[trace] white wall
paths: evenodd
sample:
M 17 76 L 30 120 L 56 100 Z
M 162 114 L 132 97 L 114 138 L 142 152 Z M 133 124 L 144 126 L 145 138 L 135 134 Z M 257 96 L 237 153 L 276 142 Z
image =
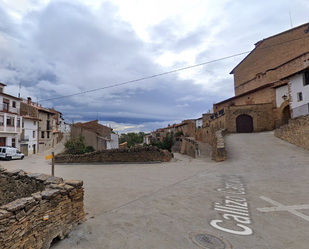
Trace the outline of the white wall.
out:
M 284 101 L 285 100 L 281 97 L 285 95 L 288 97 L 289 97 L 288 90 L 288 85 L 286 85 L 276 88 L 276 105 L 278 109 Z
M 12 139 L 15 138 L 15 146 L 19 151 L 20 147 L 18 140 L 18 134 L 12 134 L 4 133 L 6 134 L 1 134 L 0 136 L 2 137 L 6 137 L 6 146 L 12 146 Z
M 112 139 L 111 147 L 112 149 L 116 149 L 119 148 L 119 135 L 111 133 L 111 141 Z
M 24 118 L 24 131 L 25 131 L 24 135 L 28 137 L 29 137 L 28 146 L 28 155 L 32 155 L 33 153 L 33 145 L 35 145 L 36 149 L 36 153 L 38 153 L 37 143 L 38 139 L 38 130 L 37 132 L 38 126 L 38 121 L 35 121 L 35 124 L 34 121 L 35 120 L 29 119 Z M 34 130 L 35 136 L 33 133 Z
M 304 79 L 303 78 L 303 74 L 298 74 L 288 79 L 290 83 L 290 90 L 291 100 L 290 105 L 291 103 L 291 108 L 293 111 L 293 115 L 292 115 L 294 118 L 298 116 L 305 115 L 309 113 L 308 107 L 309 99 L 309 85 L 304 86 L 303 83 Z M 298 101 L 297 93 L 300 93 L 298 92 L 302 92 L 303 99 L 302 101 Z
M 201 118 L 199 119 L 197 119 L 196 122 L 196 128 L 204 126 L 203 125 L 203 119 Z
M 66 123 L 61 119 L 59 122 L 58 130 L 63 133 L 70 133 L 70 125 Z

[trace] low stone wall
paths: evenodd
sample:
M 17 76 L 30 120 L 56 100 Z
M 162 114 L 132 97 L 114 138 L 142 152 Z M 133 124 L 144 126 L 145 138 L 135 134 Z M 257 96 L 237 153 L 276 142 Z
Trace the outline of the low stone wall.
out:
M 216 161 L 217 162 L 224 161 L 227 159 L 226 154 L 226 152 L 224 138 L 226 131 L 226 129 L 224 129 L 215 132 L 215 142 L 213 145 L 212 159 Z
M 161 150 L 154 146 L 150 146 L 148 147 L 141 147 L 125 149 L 118 149 L 104 150 L 87 153 L 82 155 L 78 155 L 58 154 L 55 158 L 55 163 L 113 163 L 136 162 L 148 162 L 155 161 L 168 162 L 172 159 L 172 154 L 166 150 Z
M 287 141 L 293 144 L 303 148 L 309 150 L 309 115 L 306 115 L 289 120 L 289 124 L 282 126 L 274 131 L 274 135 L 277 137 Z
M 8 171 L 0 167 L 0 191 L 1 195 L 0 218 L 0 248 L 5 248 L 16 249 L 20 248 L 29 249 L 45 249 L 49 248 L 52 241 L 56 238 L 62 239 L 66 237 L 73 227 L 84 221 L 85 217 L 83 201 L 84 198 L 83 181 L 67 180 L 65 181 L 61 178 L 43 174 L 35 174 L 27 173 L 22 170 Z M 12 201 L 13 197 L 16 200 Z
M 182 137 L 182 141 L 180 153 L 183 154 L 185 154 L 194 158 L 196 158 L 199 150 L 198 143 L 194 140 L 184 137 Z

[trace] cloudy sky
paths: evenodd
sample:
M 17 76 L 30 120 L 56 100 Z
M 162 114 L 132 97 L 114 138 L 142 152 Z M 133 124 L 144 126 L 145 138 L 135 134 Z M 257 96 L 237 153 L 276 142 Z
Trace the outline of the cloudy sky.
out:
M 21 97 L 26 98 L 30 96 L 45 107 L 53 107 L 63 113 L 66 122 L 82 122 L 98 119 L 103 125 L 110 124 L 118 133 L 143 131 L 148 132 L 186 119 L 199 118 L 211 108 L 212 104 L 233 96 L 233 76 L 228 73 L 243 59 L 245 55 L 238 56 L 174 73 L 109 88 L 107 87 L 175 70 L 252 50 L 257 41 L 296 26 L 309 22 L 309 0 L 262 0 L 258 1 L 238 0 L 110 0 L 0 0 L 0 82 L 6 84 L 6 93 L 17 96 L 21 85 Z M 101 88 L 104 89 L 64 98 L 59 97 Z

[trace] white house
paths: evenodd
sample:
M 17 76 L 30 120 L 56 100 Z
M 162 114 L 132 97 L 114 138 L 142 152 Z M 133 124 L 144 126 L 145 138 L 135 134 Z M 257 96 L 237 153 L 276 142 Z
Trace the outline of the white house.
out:
M 195 123 L 196 121 L 196 129 L 202 128 L 203 124 L 203 117 L 196 119 Z
M 289 82 L 290 103 L 291 113 L 292 118 L 293 118 L 304 115 L 308 115 L 309 113 L 309 70 L 306 70 L 306 71 L 296 74 L 288 78 Z
M 111 133 L 111 139 L 106 139 L 107 142 L 106 143 L 107 149 L 118 149 L 119 147 L 119 135 L 117 134 Z
M 21 152 L 25 154 L 26 156 L 38 153 L 38 131 L 39 119 L 37 118 L 32 117 L 28 116 L 23 116 L 23 123 L 22 132 L 20 136 L 19 135 L 20 148 Z
M 6 85 L 0 82 L 0 103 L 2 104 L 0 108 L 0 146 L 11 146 L 20 149 L 18 138 L 22 131 L 21 127 L 22 121 L 22 116 L 20 116 L 20 98 L 15 97 L 4 93 L 4 88 Z
M 70 133 L 70 124 L 65 123 L 64 121 L 65 120 L 61 118 L 59 121 L 58 130 L 59 131 L 63 133 Z

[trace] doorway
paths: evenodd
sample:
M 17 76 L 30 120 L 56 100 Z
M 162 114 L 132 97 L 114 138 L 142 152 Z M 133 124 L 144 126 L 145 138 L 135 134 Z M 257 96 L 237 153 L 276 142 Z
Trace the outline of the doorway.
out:
M 238 133 L 252 133 L 253 131 L 253 118 L 249 115 L 244 114 L 239 116 L 236 119 L 236 128 Z

